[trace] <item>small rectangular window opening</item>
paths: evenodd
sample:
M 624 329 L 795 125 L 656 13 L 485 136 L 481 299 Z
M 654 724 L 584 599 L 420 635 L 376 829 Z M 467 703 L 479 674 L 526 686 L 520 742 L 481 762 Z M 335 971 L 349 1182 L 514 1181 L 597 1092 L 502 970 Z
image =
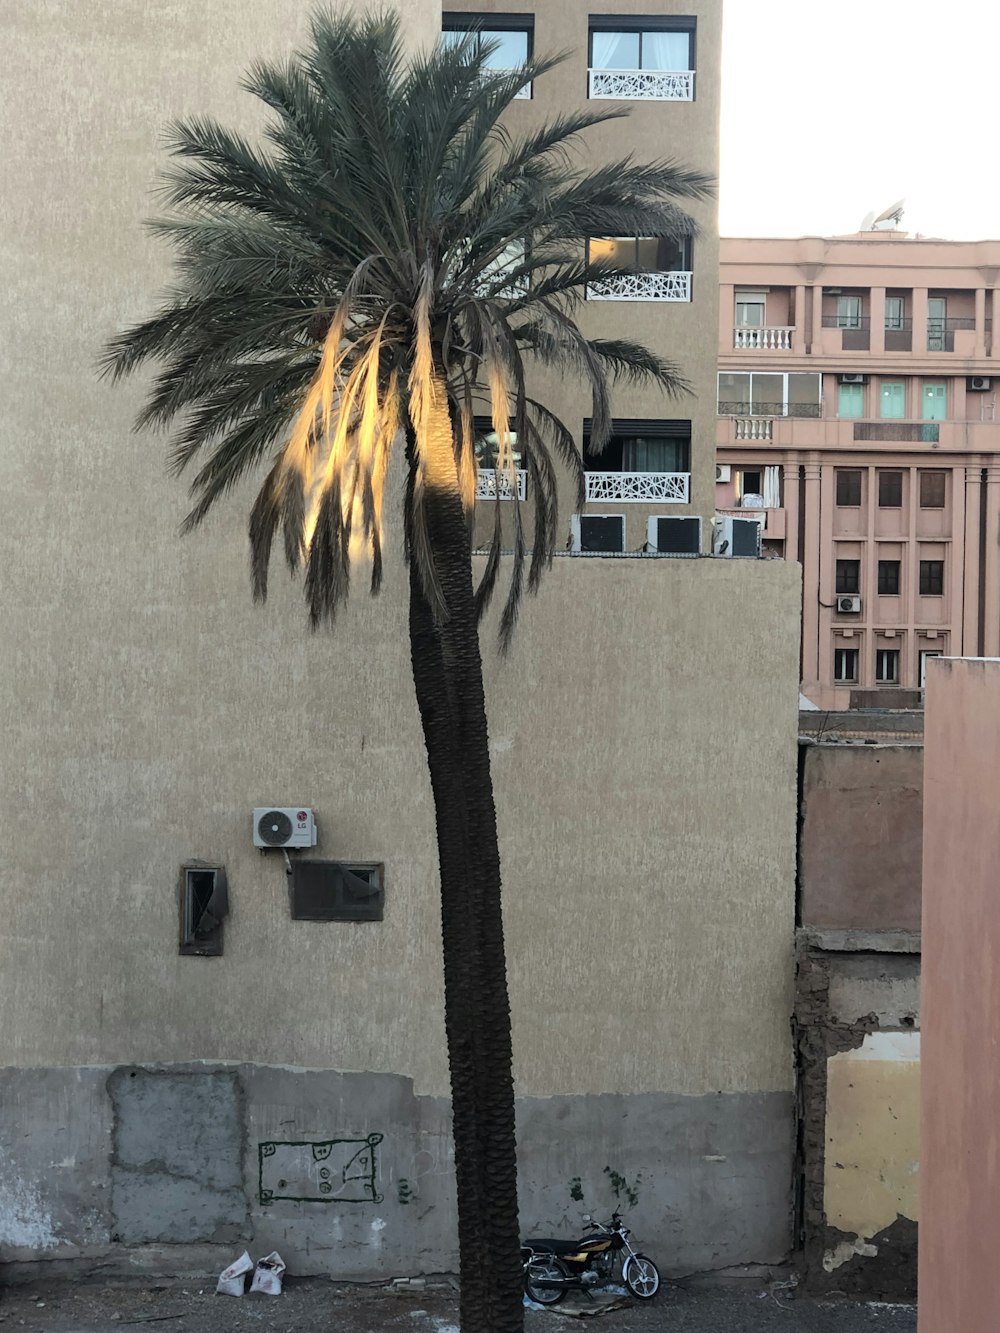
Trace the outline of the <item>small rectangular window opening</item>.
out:
M 382 863 L 346 863 L 331 861 L 294 859 L 289 884 L 291 918 L 295 920 L 312 921 L 376 922 L 383 920 L 384 902 L 384 867 Z
M 836 474 L 836 504 L 841 507 L 861 507 L 862 474 L 860 470 L 853 470 L 837 469 Z
M 229 910 L 226 872 L 223 866 L 190 863 L 181 867 L 179 899 L 180 913 L 180 944 L 179 951 L 182 955 L 221 956 L 223 952 L 223 921 Z

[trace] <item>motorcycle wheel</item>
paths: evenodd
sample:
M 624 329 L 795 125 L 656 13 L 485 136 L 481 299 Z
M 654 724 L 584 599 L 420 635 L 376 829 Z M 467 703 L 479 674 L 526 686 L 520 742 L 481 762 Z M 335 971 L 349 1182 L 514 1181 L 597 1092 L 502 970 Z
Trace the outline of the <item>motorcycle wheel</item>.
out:
M 623 1271 L 623 1280 L 632 1294 L 639 1300 L 651 1300 L 657 1293 L 660 1286 L 660 1276 L 656 1265 L 646 1256 L 639 1254 L 634 1257 L 628 1256 Z
M 565 1293 L 566 1287 L 536 1286 L 536 1282 L 547 1282 L 565 1279 L 565 1274 L 555 1261 L 541 1257 L 530 1262 L 525 1268 L 525 1291 L 529 1299 L 541 1305 L 552 1305 L 560 1301 Z

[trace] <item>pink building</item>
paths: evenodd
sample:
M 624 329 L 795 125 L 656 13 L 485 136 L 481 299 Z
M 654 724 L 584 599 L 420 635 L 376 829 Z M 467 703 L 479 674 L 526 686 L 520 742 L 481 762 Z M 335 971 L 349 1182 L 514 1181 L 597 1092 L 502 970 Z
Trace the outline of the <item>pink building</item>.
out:
M 891 697 L 914 703 L 930 656 L 1000 654 L 1000 319 L 1000 241 L 954 242 L 910 237 L 900 231 L 872 231 L 839 238 L 722 240 L 716 501 L 719 514 L 761 515 L 763 550 L 803 564 L 802 692 L 820 708 L 845 708 Z

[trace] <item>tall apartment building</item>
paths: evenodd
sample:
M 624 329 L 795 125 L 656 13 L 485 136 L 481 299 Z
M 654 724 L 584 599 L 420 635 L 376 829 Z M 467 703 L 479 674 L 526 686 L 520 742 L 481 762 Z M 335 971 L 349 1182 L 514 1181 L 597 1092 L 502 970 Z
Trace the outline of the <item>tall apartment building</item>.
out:
M 635 275 L 589 295 L 580 322 L 586 332 L 635 339 L 678 361 L 693 394 L 669 400 L 659 389 L 622 386 L 614 397 L 615 434 L 601 455 L 589 449 L 589 408 L 575 383 L 539 376 L 539 390 L 574 432 L 585 454 L 587 503 L 583 515 L 573 516 L 568 492 L 564 504 L 567 549 L 611 553 L 660 550 L 693 555 L 710 547 L 713 504 L 715 339 L 714 327 L 718 255 L 717 209 L 714 201 L 687 204 L 700 230 L 686 245 L 655 237 L 588 237 L 591 253 L 626 255 Z M 445 35 L 476 29 L 499 44 L 492 61 L 500 68 L 518 63 L 530 52 L 569 51 L 567 59 L 513 105 L 507 121 L 513 133 L 537 129 L 551 115 L 595 106 L 627 107 L 629 114 L 588 132 L 577 165 L 634 154 L 640 161 L 669 157 L 713 175 L 717 174 L 722 0 L 656 0 L 612 0 L 589 8 L 571 0 L 468 0 L 459 13 L 444 5 Z M 481 480 L 480 495 L 489 499 L 496 487 L 487 474 Z
M 1000 650 L 1000 423 L 997 418 L 1000 363 L 1000 241 L 947 242 L 878 230 L 840 238 L 728 239 L 722 241 L 718 397 L 717 507 L 746 517 L 749 509 L 759 513 L 765 550 L 803 565 L 802 672 L 804 694 L 820 707 L 842 708 L 871 699 L 874 691 L 921 690 L 927 658 L 943 655 L 996 655 Z
M 239 1249 L 280 1250 L 292 1273 L 371 1279 L 454 1267 L 455 1231 L 433 810 L 409 664 L 406 581 L 388 494 L 386 582 L 376 602 L 357 592 L 331 634 L 309 635 L 299 588 L 276 575 L 266 609 L 251 606 L 246 569 L 245 491 L 183 543 L 176 534 L 188 497 L 165 473 L 165 442 L 131 433 L 144 385 L 113 388 L 95 378 L 96 351 L 114 330 L 149 313 L 168 274 L 165 255 L 140 224 L 153 211 L 165 124 L 198 113 L 257 135 L 262 117 L 239 83 L 254 58 L 281 56 L 304 37 L 311 6 L 299 0 L 176 0 L 166 9 L 122 0 L 66 7 L 8 0 L 0 14 L 10 112 L 4 162 L 5 411 L 0 422 L 0 547 L 4 568 L 0 649 L 0 806 L 9 813 L 0 899 L 0 1259 L 159 1264 L 167 1245 L 173 1271 L 218 1271 Z M 791 1042 L 798 576 L 790 563 L 701 557 L 714 504 L 716 221 L 707 204 L 692 249 L 683 255 L 651 238 L 590 238 L 635 253 L 635 278 L 584 307 L 589 328 L 641 337 L 677 358 L 696 393 L 684 399 L 622 391 L 613 449 L 588 463 L 591 524 L 565 519 L 567 541 L 595 554 L 563 554 L 524 609 L 509 659 L 493 652 L 495 624 L 483 630 L 484 662 L 503 873 L 519 1123 L 520 1204 L 526 1229 L 612 1207 L 617 1178 L 638 1195 L 634 1227 L 667 1271 L 781 1259 L 788 1248 L 794 1126 Z M 573 54 L 510 109 L 515 134 L 568 107 L 619 98 L 633 111 L 588 138 L 579 162 L 632 152 L 716 169 L 721 0 L 538 1 L 442 16 L 439 0 L 399 0 L 415 50 L 480 17 L 516 61 L 529 45 Z M 283 856 L 253 847 L 253 809 L 300 805 L 315 811 L 318 859 L 381 866 L 384 910 L 380 921 L 306 921 L 290 901 Z M 184 951 L 184 908 L 206 865 L 226 872 L 230 907 L 213 957 Z M 571 384 L 538 385 L 586 445 L 587 407 Z M 693 559 L 657 556 L 663 518 Z

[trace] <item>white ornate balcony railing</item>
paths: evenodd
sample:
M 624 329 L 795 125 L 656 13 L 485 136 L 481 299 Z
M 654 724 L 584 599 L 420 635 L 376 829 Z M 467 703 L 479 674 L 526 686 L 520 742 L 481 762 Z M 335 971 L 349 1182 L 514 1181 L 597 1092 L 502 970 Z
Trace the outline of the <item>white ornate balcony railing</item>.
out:
M 762 417 L 732 418 L 734 429 L 734 439 L 739 440 L 773 440 L 773 419 Z
M 589 69 L 589 95 L 590 99 L 693 101 L 695 71 L 620 70 Z
M 510 474 L 504 470 L 498 474 L 496 469 L 478 468 L 476 495 L 477 500 L 511 499 L 513 493 Z M 520 500 L 526 500 L 526 470 L 518 469 L 516 473 L 517 495 Z
M 690 473 L 634 472 L 598 472 L 586 471 L 586 501 L 603 500 L 619 502 L 666 502 L 687 503 L 689 499 Z
M 734 330 L 734 349 L 791 350 L 794 327 L 737 326 Z
M 661 272 L 642 272 L 618 276 L 605 282 L 588 286 L 587 300 L 646 301 L 670 301 L 691 302 L 691 272 L 677 271 Z

